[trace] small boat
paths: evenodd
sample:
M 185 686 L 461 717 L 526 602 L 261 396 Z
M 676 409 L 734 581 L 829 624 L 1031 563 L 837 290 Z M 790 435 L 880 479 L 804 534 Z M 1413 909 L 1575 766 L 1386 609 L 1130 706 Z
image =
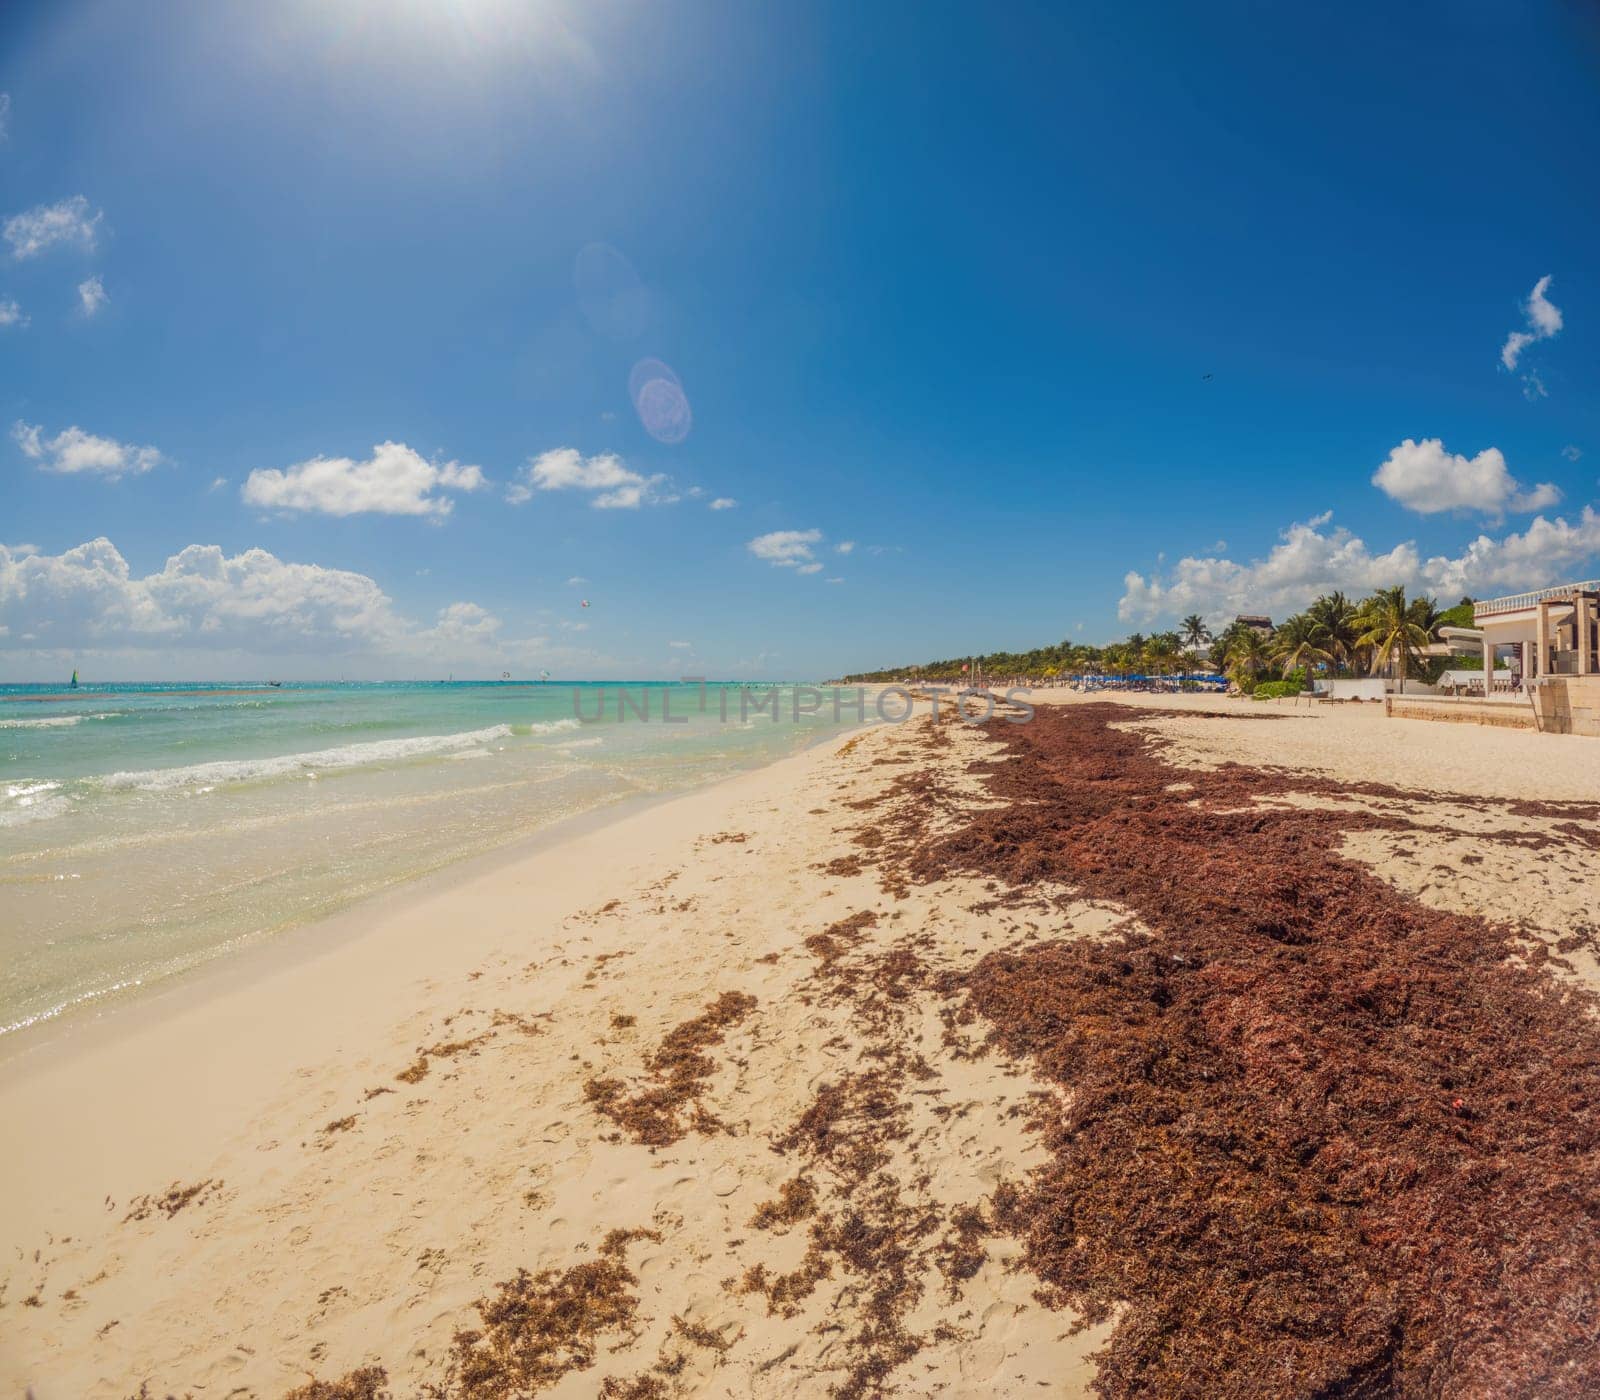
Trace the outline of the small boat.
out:
M 266 683 L 269 687 L 276 688 L 281 688 L 283 683 L 280 681 L 274 680 L 270 680 Z
M 75 667 L 69 685 L 69 689 L 76 690 L 79 686 L 78 670 Z

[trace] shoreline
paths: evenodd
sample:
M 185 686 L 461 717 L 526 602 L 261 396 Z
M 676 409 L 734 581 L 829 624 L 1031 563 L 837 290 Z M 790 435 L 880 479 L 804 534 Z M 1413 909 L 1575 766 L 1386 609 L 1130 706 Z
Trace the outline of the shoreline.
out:
M 630 865 L 656 858 L 683 838 L 656 817 L 702 823 L 748 795 L 787 787 L 791 771 L 813 765 L 827 752 L 825 741 L 687 793 L 639 797 L 573 820 L 587 830 L 558 828 L 426 876 L 241 954 L 235 965 L 107 1013 L 100 1022 L 0 1061 L 0 1119 L 15 1124 L 55 1124 L 48 1167 L 40 1153 L 12 1154 L 0 1168 L 0 1240 L 9 1241 L 53 1218 L 39 1206 L 74 1162 L 95 1182 L 83 1195 L 97 1201 L 114 1181 L 139 1171 L 155 1186 L 182 1171 L 183 1161 L 217 1135 L 242 1128 L 248 1102 L 270 1095 L 270 1085 L 295 1072 L 294 1061 L 337 1058 L 352 1047 L 380 1039 L 415 984 L 435 985 L 449 976 L 465 981 L 474 963 L 517 944 L 517 925 L 542 917 L 554 925 L 628 877 L 608 862 L 585 866 L 608 846 L 626 849 Z M 435 936 L 462 903 L 476 900 L 480 922 L 465 940 Z M 112 1079 L 147 1087 L 140 1095 L 92 1093 Z M 69 1234 L 86 1222 L 57 1223 L 47 1227 Z M 360 1000 L 346 1000 L 346 986 L 361 986 Z M 312 946 L 311 937 L 330 930 L 332 938 Z M 76 1105 L 63 1122 L 58 1105 Z
M 365 937 L 412 899 L 447 897 L 458 888 L 492 876 L 506 866 L 519 863 L 645 811 L 746 776 L 740 772 L 718 778 L 703 787 L 677 793 L 630 794 L 489 849 L 451 861 L 391 884 L 341 909 L 260 936 L 243 948 L 220 953 L 189 969 L 165 977 L 144 991 L 111 1003 L 58 1013 L 0 1037 L 0 1093 L 29 1059 L 68 1056 L 98 1048 L 214 997 L 220 996 Z M 768 764 L 748 771 L 760 773 Z
M 438 894 L 546 849 L 658 805 L 714 788 L 795 757 L 828 740 L 883 722 L 871 719 L 852 729 L 815 735 L 792 751 L 675 791 L 627 794 L 605 799 L 594 807 L 481 850 L 405 876 L 334 911 L 255 933 L 241 948 L 216 950 L 192 967 L 162 975 L 148 987 L 104 989 L 0 1035 L 0 1084 L 4 1083 L 16 1062 L 50 1054 L 58 1044 L 81 1037 L 90 1042 L 114 1034 L 123 1019 L 136 1026 L 141 1013 L 155 1015 L 162 1004 L 174 1001 L 180 1009 L 185 999 L 280 966 L 280 960 L 314 955 L 317 948 L 303 946 L 310 938 L 328 935 L 336 940 L 361 935 L 364 918 L 381 919 L 387 903 L 425 894 Z

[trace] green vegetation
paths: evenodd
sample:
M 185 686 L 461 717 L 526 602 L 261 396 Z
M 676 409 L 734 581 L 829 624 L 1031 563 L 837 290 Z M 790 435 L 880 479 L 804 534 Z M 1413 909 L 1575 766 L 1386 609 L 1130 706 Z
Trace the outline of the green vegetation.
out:
M 1338 591 L 1317 598 L 1305 610 L 1286 619 L 1269 634 L 1237 621 L 1214 634 L 1199 614 L 1188 615 L 1175 631 L 1133 635 L 1099 647 L 1066 641 L 1025 652 L 993 652 L 843 676 L 844 682 L 879 683 L 906 680 L 959 684 L 975 676 L 964 668 L 971 662 L 987 683 L 1014 680 L 1036 682 L 1083 674 L 1170 677 L 1223 673 L 1243 691 L 1265 697 L 1297 693 L 1309 684 L 1309 678 L 1377 674 L 1390 669 L 1403 684 L 1408 675 L 1432 681 L 1445 669 L 1481 669 L 1481 657 L 1423 657 L 1420 651 L 1437 638 L 1440 626 L 1472 626 L 1473 602 L 1467 597 L 1443 613 L 1429 597 L 1408 598 L 1403 587 L 1383 588 L 1357 604 Z

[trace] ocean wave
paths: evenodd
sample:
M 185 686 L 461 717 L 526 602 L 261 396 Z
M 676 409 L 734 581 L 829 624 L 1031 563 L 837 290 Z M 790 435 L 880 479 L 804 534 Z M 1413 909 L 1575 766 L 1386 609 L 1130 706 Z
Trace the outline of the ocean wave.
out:
M 502 724 L 483 729 L 451 734 L 372 741 L 313 751 L 264 758 L 220 760 L 181 767 L 117 772 L 85 780 L 89 784 L 105 789 L 155 792 L 294 777 L 315 777 L 319 773 L 454 753 L 512 736 L 512 726 Z
M 0 827 L 14 826 L 60 814 L 70 805 L 64 797 L 56 796 L 62 785 L 58 782 L 45 779 L 19 779 L 6 784 L 0 791 Z
M 569 731 L 579 728 L 579 721 L 575 718 L 564 718 L 558 720 L 511 725 L 511 731 L 518 736 L 537 736 Z
M 76 725 L 84 718 L 99 716 L 74 715 L 28 718 L 0 719 L 0 729 L 25 729 L 67 727 Z

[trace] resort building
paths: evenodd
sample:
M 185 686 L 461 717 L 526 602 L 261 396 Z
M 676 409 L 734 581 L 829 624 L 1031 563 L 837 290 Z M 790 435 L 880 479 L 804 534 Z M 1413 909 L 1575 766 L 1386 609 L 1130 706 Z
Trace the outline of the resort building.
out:
M 1554 586 L 1474 603 L 1474 628 L 1442 627 L 1439 634 L 1445 647 L 1456 653 L 1481 652 L 1481 670 L 1446 670 L 1433 694 L 1386 696 L 1387 713 L 1397 716 L 1537 729 L 1541 732 L 1600 736 L 1600 579 Z
M 1600 675 L 1600 579 L 1561 585 L 1474 603 L 1474 623 L 1481 633 L 1485 674 L 1493 674 L 1494 658 L 1505 648 L 1512 652 L 1512 671 L 1525 681 L 1548 677 Z
M 1479 602 L 1474 605 L 1474 620 L 1481 633 L 1485 679 L 1495 676 L 1494 661 L 1501 651 L 1511 652 L 1508 692 L 1526 692 L 1536 725 L 1544 732 L 1600 735 L 1600 580 L 1589 580 Z M 1488 699 L 1497 688 L 1491 679 Z
M 1264 637 L 1270 637 L 1275 629 L 1271 617 L 1264 615 L 1239 614 L 1235 620 L 1235 625 L 1249 628 Z

